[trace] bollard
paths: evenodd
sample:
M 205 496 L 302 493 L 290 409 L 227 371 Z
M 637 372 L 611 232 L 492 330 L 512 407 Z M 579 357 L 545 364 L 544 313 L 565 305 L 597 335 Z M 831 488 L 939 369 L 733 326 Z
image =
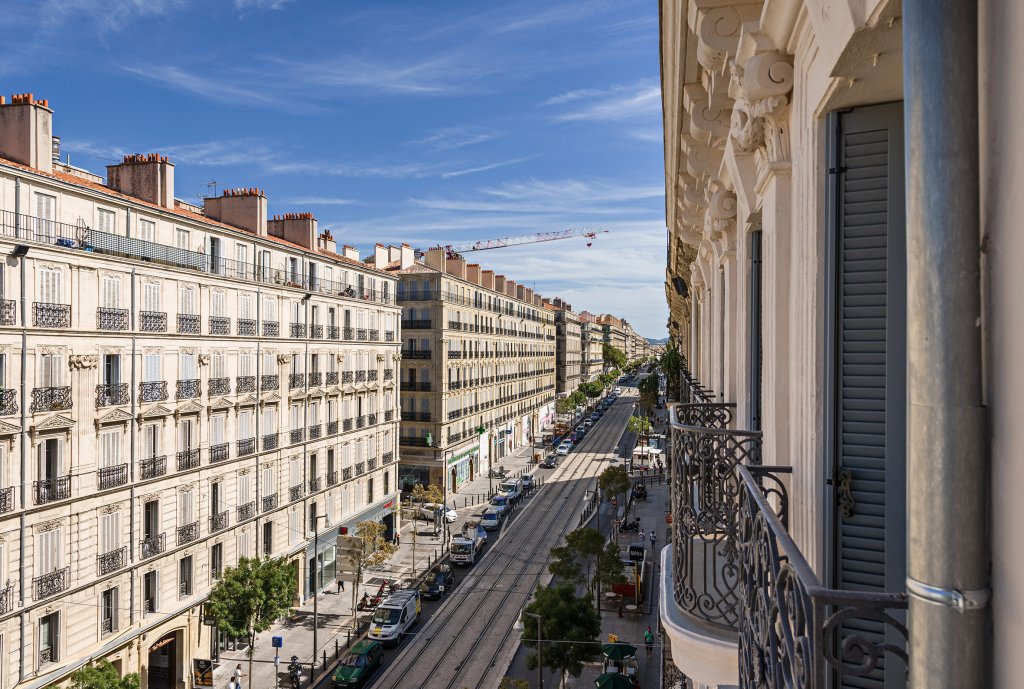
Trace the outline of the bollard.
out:
M 323 667 L 326 671 L 327 665 L 327 661 L 326 650 L 322 651 L 323 665 Z
M 352 631 L 351 628 L 350 628 L 346 630 L 346 648 L 350 647 L 351 643 L 351 635 Z
M 335 659 L 336 661 L 339 657 L 339 652 L 340 652 L 337 637 L 335 640 Z

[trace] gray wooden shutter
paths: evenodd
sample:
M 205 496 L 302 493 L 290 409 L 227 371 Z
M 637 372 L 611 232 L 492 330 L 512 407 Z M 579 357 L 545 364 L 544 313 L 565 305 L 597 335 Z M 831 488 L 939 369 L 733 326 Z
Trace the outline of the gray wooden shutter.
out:
M 837 116 L 834 154 L 836 203 L 834 334 L 835 342 L 834 377 L 832 583 L 836 588 L 857 591 L 901 591 L 905 590 L 906 558 L 905 442 L 906 438 L 906 282 L 905 207 L 902 103 L 857 108 Z M 905 666 L 890 655 L 868 676 L 841 676 L 832 686 L 889 689 L 905 686 Z M 844 624 L 840 637 L 856 634 L 902 646 L 902 639 L 876 620 L 852 619 Z

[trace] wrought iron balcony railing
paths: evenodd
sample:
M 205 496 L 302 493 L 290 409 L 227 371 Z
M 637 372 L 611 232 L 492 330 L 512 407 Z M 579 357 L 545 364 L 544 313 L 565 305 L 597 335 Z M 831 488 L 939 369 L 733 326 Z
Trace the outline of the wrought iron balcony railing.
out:
M 364 370 L 356 370 L 355 373 L 355 382 L 365 382 L 367 379 L 367 372 Z
M 369 458 L 367 461 L 367 471 L 375 471 L 378 465 L 378 461 L 377 458 Z
M 230 378 L 223 377 L 221 378 L 210 378 L 208 381 L 208 397 L 228 395 L 231 394 L 230 382 Z
M 368 336 L 370 341 L 380 341 L 380 331 L 377 329 L 369 329 Z
M 278 375 L 261 375 L 260 386 L 260 390 L 264 392 L 269 391 L 276 391 L 279 387 L 280 383 L 280 379 Z
M 229 510 L 225 510 L 210 516 L 210 534 L 215 533 L 228 527 L 229 523 Z
M 306 325 L 299 323 L 293 323 L 290 327 L 290 337 L 294 339 L 301 339 L 306 337 Z
M 319 439 L 322 435 L 322 431 L 323 427 L 322 424 L 315 424 L 309 426 L 307 430 L 309 439 L 314 440 Z
M 339 382 L 339 372 L 335 371 L 331 372 L 326 372 L 326 385 L 337 385 Z
M 157 478 L 165 475 L 167 468 L 166 456 L 157 456 L 140 460 L 140 471 L 142 480 L 147 480 Z
M 430 329 L 432 326 L 432 321 L 428 319 L 401 320 L 401 327 L 404 329 Z
M 197 540 L 200 534 L 199 523 L 197 520 L 177 528 L 177 545 L 181 546 L 194 541 Z
M 262 449 L 265 451 L 276 449 L 278 446 L 278 435 L 275 433 L 271 434 L 267 434 L 263 435 L 262 440 Z
M 340 338 L 340 326 L 328 326 L 327 333 L 328 339 L 337 340 Z
M 129 329 L 129 313 L 127 309 L 107 308 L 97 308 L 97 329 L 107 331 L 123 331 Z
M 256 452 L 256 438 L 247 438 L 236 441 L 236 452 L 239 457 L 250 455 Z
M 97 556 L 97 563 L 98 571 L 101 576 L 117 571 L 125 567 L 127 562 L 127 546 L 122 547 Z
M 278 337 L 280 328 L 279 326 L 279 322 L 273 321 L 263 321 L 262 325 L 263 335 L 265 337 Z
M 312 387 L 317 387 L 323 385 L 323 373 L 318 371 L 309 373 L 307 377 L 308 381 L 308 385 Z
M 306 378 L 304 374 L 300 373 L 291 373 L 288 378 L 289 384 L 289 389 L 295 389 L 304 387 Z
M 391 342 L 395 341 L 395 332 L 390 330 L 386 330 L 385 333 L 385 341 L 387 342 Z
M 378 415 L 375 413 L 371 413 L 367 415 L 368 426 L 373 426 L 377 424 L 378 420 Z
M 6 513 L 12 511 L 14 508 L 14 486 L 0 489 L 0 513 Z
M 326 435 L 334 435 L 338 433 L 339 429 L 339 421 L 329 421 L 326 425 Z
M 394 452 L 389 450 L 383 453 L 382 458 L 382 463 L 387 464 L 393 461 L 394 457 Z
M 356 428 L 359 429 L 366 427 L 366 419 L 365 415 L 361 415 L 356 417 Z
M 17 399 L 17 391 L 13 389 L 4 389 L 0 391 L 0 416 L 4 416 L 17 414 L 20 408 Z
M 290 443 L 293 444 L 299 443 L 303 441 L 305 437 L 304 429 L 291 429 L 289 436 Z
M 355 330 L 350 327 L 345 327 L 343 330 L 343 339 L 348 340 L 355 340 Z
M 139 329 L 143 332 L 166 332 L 168 320 L 166 312 L 139 311 Z
M 208 321 L 209 333 L 212 335 L 226 335 L 230 334 L 230 323 L 231 319 L 227 317 L 210 316 Z
M 324 325 L 310 325 L 310 339 L 323 339 L 324 333 Z
M 50 303 L 41 303 L 37 302 L 33 304 L 33 326 L 37 327 L 52 328 L 69 328 L 71 324 L 71 309 L 70 305 Z
M 394 414 L 393 410 L 386 410 L 384 413 L 384 421 L 386 422 L 390 422 L 393 420 Z
M 383 372 L 383 380 L 388 381 L 393 380 L 394 376 L 394 370 L 390 368 L 386 368 Z
M 266 512 L 271 511 L 277 508 L 278 504 L 278 495 L 275 493 L 271 495 L 267 495 L 262 497 L 262 512 Z
M 323 482 L 320 477 L 313 477 L 308 480 L 308 489 L 310 494 L 315 493 L 321 490 Z
M 34 388 L 32 391 L 32 401 L 30 407 L 30 412 L 44 412 L 68 410 L 72 408 L 73 403 L 70 386 L 62 386 L 58 387 L 50 387 Z
M 342 383 L 350 383 L 354 382 L 355 378 L 355 371 L 345 371 L 341 373 L 342 377 Z
M 196 468 L 200 465 L 200 450 L 197 448 L 177 452 L 176 456 L 177 464 L 177 470 L 180 471 Z
M 359 476 L 365 473 L 366 471 L 364 462 L 359 462 L 355 464 L 355 476 Z
M 65 591 L 68 587 L 70 582 L 70 567 L 68 566 L 34 578 L 33 581 L 33 586 L 35 593 L 35 600 L 41 600 Z
M 289 501 L 292 502 L 296 501 L 302 498 L 304 494 L 304 487 L 300 484 L 298 485 L 294 485 L 289 488 Z
M 368 330 L 364 328 L 356 328 L 356 340 L 361 341 L 366 341 L 368 338 Z
M 342 480 L 345 481 L 351 480 L 353 476 L 352 467 L 345 467 L 342 471 Z
M 411 359 L 431 359 L 432 355 L 432 350 L 408 350 L 402 349 L 402 358 Z
M 427 442 L 427 438 L 401 436 L 399 440 L 400 445 L 412 447 L 430 447 Z
M 200 334 L 201 330 L 200 317 L 198 314 L 177 314 L 177 332 L 180 334 Z
M 151 382 L 140 382 L 139 395 L 140 402 L 147 403 L 165 401 L 168 399 L 168 385 L 167 381 L 153 381 Z
M 200 379 L 191 379 L 189 380 L 176 380 L 176 399 L 178 400 L 199 398 L 201 392 Z
M 211 463 L 215 463 L 227 460 L 230 456 L 230 447 L 229 443 L 222 443 L 218 444 L 212 445 L 209 448 L 209 459 Z
M 378 377 L 378 372 L 376 369 L 366 370 L 366 378 L 368 382 L 373 382 L 377 381 Z
M 906 612 L 906 594 L 828 589 L 821 583 L 787 531 L 788 496 L 780 475 L 791 472 L 789 467 L 747 467 L 739 464 L 734 471 L 738 485 L 737 571 L 739 608 L 739 685 L 745 689 L 822 689 L 833 684 L 856 686 L 857 679 L 886 672 L 904 672 L 908 666 Z
M 142 559 L 147 559 L 163 553 L 166 549 L 166 538 L 164 533 L 160 533 L 149 537 L 143 538 L 140 543 L 140 550 Z
M 16 323 L 16 301 L 12 299 L 10 300 L 0 300 L 0 326 L 14 326 Z
M 431 416 L 430 412 L 425 412 L 403 411 L 401 414 L 401 421 L 420 422 L 428 422 L 431 420 Z
M 48 479 L 33 482 L 33 496 L 35 504 L 45 504 L 61 500 L 67 499 L 71 497 L 71 475 L 59 477 L 58 478 Z
M 242 318 L 236 320 L 236 332 L 238 336 L 244 336 L 255 337 L 257 334 L 257 321 L 254 319 L 240 319 Z
M 236 523 L 244 522 L 254 517 L 256 512 L 256 502 L 250 502 L 236 507 Z
M 256 376 L 240 376 L 236 378 L 236 393 L 251 393 L 256 391 Z
M 336 470 L 327 472 L 327 487 L 333 486 L 337 484 L 339 480 L 339 472 Z
M 125 383 L 112 385 L 104 384 L 96 385 L 96 406 L 100 407 L 129 404 L 130 400 L 129 384 Z
M 100 490 L 105 490 L 115 488 L 127 484 L 129 476 L 129 468 L 128 464 L 122 464 L 120 465 L 101 468 L 97 471 L 98 485 Z

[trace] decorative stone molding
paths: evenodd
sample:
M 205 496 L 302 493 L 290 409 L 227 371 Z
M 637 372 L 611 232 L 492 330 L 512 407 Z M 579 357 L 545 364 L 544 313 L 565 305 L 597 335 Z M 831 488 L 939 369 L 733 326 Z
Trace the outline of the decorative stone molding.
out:
M 69 370 L 78 370 L 95 369 L 98 365 L 98 355 L 71 355 L 68 359 Z
M 730 234 L 735 227 L 735 220 L 737 212 L 737 205 L 736 196 L 725 188 L 721 182 L 714 180 L 709 188 L 709 200 L 704 222 L 704 238 L 712 242 L 720 239 L 723 234 Z
M 200 354 L 198 357 L 198 362 L 200 366 L 206 366 L 210 364 L 211 358 L 211 354 Z
M 755 32 L 748 35 L 753 52 L 747 59 L 738 58 L 730 63 L 731 72 L 730 93 L 735 99 L 729 133 L 737 150 L 750 154 L 763 147 L 769 162 L 789 160 L 789 144 L 788 129 L 784 126 L 784 111 L 789 103 L 789 95 L 794 85 L 794 70 L 792 57 L 774 49 L 764 36 Z
M 281 353 L 277 355 L 277 363 L 280 365 L 286 365 L 289 361 L 289 355 Z

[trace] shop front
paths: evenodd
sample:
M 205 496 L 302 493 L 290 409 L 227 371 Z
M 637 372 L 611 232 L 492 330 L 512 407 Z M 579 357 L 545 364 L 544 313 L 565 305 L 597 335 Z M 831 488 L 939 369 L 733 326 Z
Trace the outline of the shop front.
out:
M 448 491 L 453 493 L 458 491 L 459 486 L 473 479 L 479 471 L 480 463 L 480 447 L 478 442 L 468 447 L 457 451 L 447 458 L 447 463 L 449 478 Z

